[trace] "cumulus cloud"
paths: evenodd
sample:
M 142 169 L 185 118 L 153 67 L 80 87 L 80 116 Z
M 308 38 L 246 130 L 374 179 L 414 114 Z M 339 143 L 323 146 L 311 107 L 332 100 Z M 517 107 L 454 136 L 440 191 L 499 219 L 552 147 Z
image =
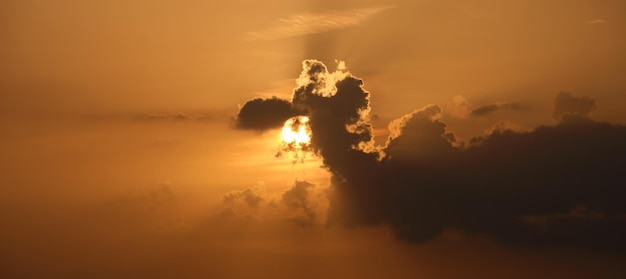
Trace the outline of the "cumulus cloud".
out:
M 528 131 L 515 131 L 502 124 L 483 136 L 475 138 L 466 143 L 457 138 L 440 119 L 442 108 L 437 105 L 429 105 L 391 122 L 389 138 L 384 146 L 373 147 L 370 119 L 370 93 L 363 88 L 363 81 L 344 71 L 329 72 L 324 64 L 315 60 L 305 60 L 290 104 L 309 115 L 312 133 L 310 150 L 322 158 L 324 166 L 331 172 L 332 191 L 329 195 L 330 207 L 327 218 L 329 224 L 352 226 L 388 225 L 398 238 L 412 242 L 429 241 L 449 227 L 466 233 L 482 233 L 510 243 L 590 247 L 626 251 L 626 243 L 621 237 L 626 231 L 626 206 L 621 199 L 626 195 L 624 172 L 626 168 L 626 127 L 591 120 L 586 115 L 596 105 L 589 97 L 577 98 L 563 92 L 555 99 L 555 114 L 562 120 L 555 126 L 541 126 Z M 589 219 L 587 215 L 563 214 L 582 207 L 600 217 Z M 513 103 L 502 103 L 485 109 L 486 113 L 495 109 L 516 109 Z M 541 223 L 527 221 L 538 216 L 548 221 Z M 309 187 L 301 184 L 289 197 Z M 302 204 L 298 198 L 292 198 L 294 204 Z
M 330 11 L 322 13 L 299 14 L 290 16 L 276 21 L 273 25 L 265 29 L 248 33 L 245 39 L 252 40 L 271 40 L 303 35 L 319 33 L 361 24 L 363 22 L 373 16 L 383 11 L 394 7 L 392 6 L 380 6 L 382 7 L 365 8 L 342 11 Z
M 293 186 L 293 187 L 282 193 L 280 203 L 286 207 L 290 213 L 290 219 L 300 225 L 312 225 L 324 221 L 328 205 L 327 197 L 325 191 L 316 191 L 315 185 L 306 181 L 296 181 Z
M 384 160 L 413 160 L 416 158 L 439 157 L 456 150 L 455 146 L 460 144 L 453 132 L 447 131 L 447 125 L 439 120 L 442 110 L 438 105 L 428 105 L 422 109 L 406 115 L 399 119 L 392 121 L 389 125 L 390 135 L 384 150 Z
M 596 105 L 595 100 L 589 97 L 585 96 L 579 97 L 575 97 L 569 92 L 560 92 L 554 101 L 554 108 L 551 115 L 554 119 L 559 120 L 565 115 L 568 114 L 583 116 L 587 116 L 588 114 L 596 109 Z
M 253 219 L 257 218 L 258 212 L 261 202 L 267 201 L 267 195 L 263 186 L 261 184 L 239 191 L 234 191 L 227 193 L 223 196 L 223 203 L 220 215 L 225 216 L 238 216 Z
M 221 208 L 218 213 L 220 217 L 234 217 L 260 221 L 269 220 L 281 220 L 293 222 L 302 226 L 310 226 L 318 224 L 324 224 L 328 208 L 328 199 L 326 190 L 312 183 L 305 181 L 295 181 L 292 187 L 278 195 L 272 195 L 267 193 L 262 183 L 258 185 L 238 191 L 234 191 L 227 193 L 223 196 L 223 200 Z

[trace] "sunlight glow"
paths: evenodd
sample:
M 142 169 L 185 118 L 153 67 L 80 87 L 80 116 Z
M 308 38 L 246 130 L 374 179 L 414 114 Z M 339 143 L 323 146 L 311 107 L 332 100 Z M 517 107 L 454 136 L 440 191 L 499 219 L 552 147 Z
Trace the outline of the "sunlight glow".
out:
M 309 126 L 308 127 L 309 118 L 305 116 L 298 116 L 290 118 L 286 121 L 282 129 L 282 138 L 283 142 L 293 147 L 298 148 L 302 148 L 307 146 L 310 144 L 311 136 L 311 130 Z

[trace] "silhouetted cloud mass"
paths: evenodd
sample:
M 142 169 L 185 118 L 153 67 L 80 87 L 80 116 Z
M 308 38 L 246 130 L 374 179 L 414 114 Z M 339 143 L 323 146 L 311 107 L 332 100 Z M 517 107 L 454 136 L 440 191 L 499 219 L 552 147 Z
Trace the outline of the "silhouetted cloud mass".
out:
M 325 166 L 332 174 L 333 191 L 329 196 L 331 206 L 328 217 L 329 224 L 353 226 L 388 225 L 398 238 L 411 242 L 427 241 L 434 238 L 447 228 L 457 229 L 466 233 L 484 233 L 507 243 L 593 248 L 626 251 L 626 204 L 622 201 L 626 195 L 624 174 L 626 170 L 626 127 L 592 120 L 586 116 L 595 106 L 595 101 L 587 97 L 577 98 L 568 93 L 559 93 L 552 116 L 561 120 L 556 126 L 540 126 L 528 131 L 521 132 L 503 128 L 465 142 L 456 137 L 440 119 L 442 108 L 437 105 L 429 105 L 391 122 L 389 138 L 384 146 L 373 146 L 372 127 L 369 121 L 370 95 L 363 87 L 363 81 L 342 70 L 329 72 L 324 64 L 315 60 L 306 60 L 293 95 L 292 106 L 309 116 L 312 133 L 311 150 L 321 157 Z M 501 104 L 494 107 L 485 107 L 482 113 L 502 108 L 515 109 L 515 104 Z M 297 197 L 298 185 L 287 195 Z

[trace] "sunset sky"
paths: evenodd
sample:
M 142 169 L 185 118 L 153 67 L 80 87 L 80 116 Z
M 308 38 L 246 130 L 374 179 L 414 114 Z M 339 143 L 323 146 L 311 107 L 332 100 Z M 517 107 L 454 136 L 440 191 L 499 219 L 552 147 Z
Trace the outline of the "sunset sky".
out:
M 0 278 L 601 278 L 626 278 L 626 187 L 626 109 L 626 2 L 620 0 L 480 1 L 336 0 L 128 1 L 12 0 L 0 2 L 0 188 Z M 298 114 L 310 118 L 311 139 L 304 147 L 287 146 L 281 139 L 283 121 Z

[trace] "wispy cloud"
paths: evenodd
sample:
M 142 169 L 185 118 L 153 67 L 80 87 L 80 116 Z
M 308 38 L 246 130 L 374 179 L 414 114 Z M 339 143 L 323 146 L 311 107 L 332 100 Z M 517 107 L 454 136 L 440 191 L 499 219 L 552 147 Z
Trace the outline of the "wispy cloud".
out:
M 140 114 L 134 115 L 135 119 L 155 121 L 203 121 L 210 120 L 214 117 L 216 113 L 211 114 L 207 113 L 197 113 L 193 114 L 182 112 L 167 112 L 165 113 L 158 113 Z
M 591 20 L 587 21 L 587 24 L 595 25 L 602 24 L 606 24 L 607 22 L 606 20 L 600 19 L 593 19 L 595 20 Z
M 383 11 L 395 7 L 393 6 L 382 6 L 379 7 L 355 9 L 344 11 L 331 11 L 322 13 L 306 14 L 299 14 L 290 16 L 286 18 L 279 19 L 268 28 L 246 34 L 246 39 L 251 40 L 271 40 L 302 35 L 319 33 L 361 24 L 363 22 L 369 18 Z
M 469 101 L 462 96 L 457 94 L 453 99 L 450 105 L 447 106 L 447 112 L 454 118 L 460 119 L 464 119 L 470 116 L 485 116 L 493 113 L 500 110 L 518 110 L 522 109 L 522 105 L 518 103 L 514 102 L 497 102 L 489 104 L 476 107 L 469 103 Z
M 476 116 L 484 116 L 492 113 L 498 110 L 519 110 L 521 106 L 517 103 L 499 102 L 491 104 L 490 104 L 478 107 L 474 109 L 470 112 L 471 115 Z

